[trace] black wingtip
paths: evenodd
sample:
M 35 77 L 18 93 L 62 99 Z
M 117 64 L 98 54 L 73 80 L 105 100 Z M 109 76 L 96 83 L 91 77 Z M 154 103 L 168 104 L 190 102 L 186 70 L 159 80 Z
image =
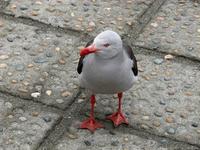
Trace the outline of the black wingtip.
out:
M 83 66 L 83 60 L 85 57 L 86 56 L 81 56 L 79 59 L 78 65 L 77 67 L 77 71 L 80 75 L 81 74 Z M 86 45 L 85 47 L 87 47 L 93 43 L 93 40 L 90 40 Z

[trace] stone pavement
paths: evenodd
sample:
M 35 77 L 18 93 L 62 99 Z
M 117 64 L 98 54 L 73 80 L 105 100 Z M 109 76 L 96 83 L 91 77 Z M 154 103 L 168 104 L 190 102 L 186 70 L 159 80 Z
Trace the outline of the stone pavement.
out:
M 108 1 L 92 0 L 84 0 L 80 1 L 72 0 L 0 0 L 0 109 L 0 150 L 31 150 L 35 149 L 78 150 L 94 149 L 101 150 L 138 150 L 142 149 L 151 150 L 195 150 L 200 149 L 200 93 L 199 89 L 200 81 L 200 9 L 200 1 L 196 0 L 115 0 Z M 138 60 L 139 72 L 139 79 L 131 90 L 125 93 L 123 104 L 123 110 L 129 121 L 129 126 L 123 125 L 117 128 L 113 128 L 112 123 L 105 120 L 105 115 L 112 113 L 117 107 L 116 95 L 98 95 L 95 111 L 96 118 L 105 125 L 105 129 L 98 130 L 93 134 L 85 130 L 77 129 L 81 121 L 89 115 L 89 103 L 87 94 L 84 90 L 79 88 L 78 77 L 76 71 L 79 55 L 79 49 L 96 34 L 106 29 L 116 30 L 133 48 Z

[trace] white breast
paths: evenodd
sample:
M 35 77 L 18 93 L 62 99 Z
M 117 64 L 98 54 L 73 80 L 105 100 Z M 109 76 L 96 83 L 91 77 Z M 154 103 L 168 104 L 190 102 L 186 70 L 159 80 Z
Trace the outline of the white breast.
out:
M 90 54 L 92 55 L 88 55 L 84 60 L 84 63 L 82 72 L 80 76 L 81 87 L 82 86 L 88 89 L 94 93 L 107 94 L 112 94 L 125 91 L 132 87 L 134 80 L 134 75 L 132 71 L 133 60 L 132 62 L 132 60 L 128 58 L 126 54 L 123 54 L 120 59 L 116 57 L 116 58 L 111 59 L 101 60 L 96 59 L 95 54 Z

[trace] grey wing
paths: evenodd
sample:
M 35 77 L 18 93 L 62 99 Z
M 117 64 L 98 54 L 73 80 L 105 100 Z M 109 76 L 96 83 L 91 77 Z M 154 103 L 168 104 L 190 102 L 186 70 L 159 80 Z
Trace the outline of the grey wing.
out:
M 81 56 L 79 59 L 79 60 L 77 68 L 77 72 L 80 74 L 81 74 L 83 66 L 83 61 L 85 57 L 86 56 Z M 87 47 L 93 43 L 93 40 L 90 40 L 86 45 L 85 47 Z
M 131 60 L 133 60 L 133 63 L 132 70 L 135 76 L 139 75 L 138 74 L 138 71 L 137 62 L 136 58 L 133 52 L 131 47 L 128 45 L 124 43 L 123 42 L 123 46 L 124 48 Z

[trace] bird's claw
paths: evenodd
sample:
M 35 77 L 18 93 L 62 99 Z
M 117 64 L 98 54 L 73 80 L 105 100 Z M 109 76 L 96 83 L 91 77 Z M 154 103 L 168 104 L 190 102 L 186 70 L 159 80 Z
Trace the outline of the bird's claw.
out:
M 114 124 L 115 127 L 119 126 L 119 125 L 124 123 L 128 125 L 128 122 L 124 115 L 123 116 L 122 112 L 117 112 L 113 113 L 113 114 L 106 117 L 106 119 L 111 120 Z
M 100 128 L 104 128 L 104 126 L 98 122 L 93 118 L 90 118 L 86 120 L 81 123 L 80 128 L 83 129 L 87 129 L 91 131 L 92 132 L 93 132 L 97 129 Z

